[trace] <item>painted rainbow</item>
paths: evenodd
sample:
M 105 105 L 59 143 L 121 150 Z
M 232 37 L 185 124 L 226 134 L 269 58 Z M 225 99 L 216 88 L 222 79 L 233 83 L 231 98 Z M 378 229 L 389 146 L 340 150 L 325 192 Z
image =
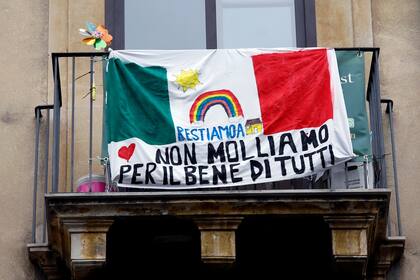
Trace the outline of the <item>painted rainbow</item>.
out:
M 243 112 L 241 106 L 238 100 L 234 94 L 228 90 L 224 89 L 220 90 L 206 92 L 198 96 L 192 105 L 190 109 L 190 123 L 192 123 L 200 121 L 204 121 L 206 114 L 210 108 L 217 105 L 221 105 L 229 118 L 238 117 L 243 117 Z

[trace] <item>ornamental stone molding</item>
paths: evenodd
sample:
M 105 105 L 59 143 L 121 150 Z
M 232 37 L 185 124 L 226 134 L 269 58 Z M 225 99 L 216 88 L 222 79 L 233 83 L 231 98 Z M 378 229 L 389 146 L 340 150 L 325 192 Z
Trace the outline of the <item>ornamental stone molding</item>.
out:
M 388 190 L 378 189 L 374 190 L 291 190 L 200 191 L 141 192 L 137 193 L 106 193 L 90 194 L 74 193 L 46 194 L 46 200 L 48 227 L 48 244 L 28 244 L 29 258 L 42 269 L 47 279 L 93 279 L 100 278 L 103 266 L 106 262 L 107 231 L 117 218 L 174 216 L 193 221 L 199 229 L 201 238 L 201 260 L 204 265 L 229 267 L 235 262 L 236 254 L 235 232 L 243 219 L 250 216 L 261 216 L 269 215 L 289 217 L 322 217 L 331 230 L 331 247 L 336 270 L 346 279 L 385 279 L 386 273 L 394 262 L 398 260 L 402 254 L 405 241 L 404 237 L 388 237 L 386 231 L 390 194 Z

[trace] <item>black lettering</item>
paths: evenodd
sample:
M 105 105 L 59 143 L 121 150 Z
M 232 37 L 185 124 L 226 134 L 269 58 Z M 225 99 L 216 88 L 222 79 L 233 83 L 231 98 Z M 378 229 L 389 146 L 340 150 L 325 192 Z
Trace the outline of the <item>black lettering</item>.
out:
M 275 157 L 274 159 L 275 161 L 279 161 L 280 163 L 281 170 L 282 176 L 286 176 L 287 174 L 286 168 L 285 165 L 285 161 L 290 159 L 292 157 L 288 156 L 284 156 L 280 157 Z
M 307 146 L 312 145 L 315 149 L 318 145 L 318 142 L 315 130 L 311 130 L 309 133 L 305 133 L 305 131 L 300 131 L 302 145 L 302 149 L 303 151 L 307 151 L 309 147 Z
M 293 138 L 291 133 L 283 133 L 280 138 L 279 155 L 283 155 L 285 146 L 288 145 L 292 151 L 292 152 L 296 153 L 297 151 Z
M 320 144 L 327 142 L 329 138 L 329 135 L 328 126 L 325 124 L 321 126 L 318 133 L 318 136 Z
M 168 185 L 168 173 L 167 168 L 166 166 L 162 166 L 163 170 L 163 185 Z
M 133 172 L 131 182 L 131 184 L 142 184 L 144 183 L 140 180 L 137 181 L 137 177 L 141 175 L 141 173 L 137 170 L 143 166 L 144 165 L 140 163 L 138 164 L 134 164 L 133 167 Z
M 259 162 L 255 160 L 251 160 L 250 162 L 251 172 L 251 178 L 254 182 L 258 177 L 260 177 L 263 171 L 263 165 Z
M 145 180 L 145 184 L 149 184 L 149 180 L 152 184 L 155 184 L 155 180 L 154 179 L 151 175 L 151 173 L 155 171 L 157 167 L 156 163 L 155 163 L 150 162 L 146 164 Z M 151 165 L 153 169 L 150 169 Z
M 268 153 L 262 153 L 261 150 L 261 141 L 258 136 L 257 138 L 256 136 L 256 142 L 257 156 L 260 157 L 268 157 Z
M 244 161 L 254 158 L 254 156 L 251 156 L 247 157 L 246 148 L 245 144 L 243 140 L 241 140 L 239 141 L 241 149 L 242 159 Z
M 193 174 L 195 173 L 197 168 L 194 166 L 186 166 L 185 168 L 184 166 L 185 178 L 186 185 L 192 185 L 196 184 L 197 180 L 196 176 Z
M 239 171 L 239 169 L 234 168 L 240 164 L 238 163 L 234 163 L 236 164 L 231 164 L 229 165 L 230 169 L 230 171 L 232 183 L 234 183 L 242 181 L 243 179 L 239 177 L 235 177 L 235 173 L 238 173 Z
M 304 157 L 307 157 L 309 159 L 310 169 L 312 171 L 314 171 L 313 160 L 312 156 L 317 153 L 316 150 L 315 152 L 307 153 L 309 154 L 304 154 Z
M 320 156 L 321 162 L 322 167 L 325 168 L 326 166 L 325 159 L 323 153 L 326 149 L 327 150 L 328 147 L 325 146 L 325 147 L 319 149 L 317 152 Z
M 239 156 L 238 149 L 236 141 L 227 141 L 225 145 L 226 145 L 226 151 L 228 162 L 238 162 L 239 160 Z M 234 151 L 234 156 L 232 156 L 231 150 L 233 149 L 229 148 L 232 146 L 233 143 L 234 148 L 233 153 Z
M 220 158 L 220 162 L 225 162 L 226 160 L 224 152 L 224 146 L 222 141 L 217 148 L 216 150 L 214 147 L 210 142 L 208 145 L 208 163 L 211 164 L 215 162 L 215 159 Z
M 273 136 L 267 136 L 267 139 L 269 143 L 270 153 L 271 156 L 274 156 L 275 154 L 275 145 L 274 141 Z
M 209 184 L 209 181 L 205 179 L 204 179 L 208 173 L 207 174 L 206 169 L 208 169 L 208 166 L 198 166 L 199 174 L 199 180 L 200 184 Z
M 191 143 L 192 151 L 190 151 L 187 144 L 184 144 L 184 161 L 185 159 L 184 165 L 195 164 L 197 164 L 197 162 L 195 148 L 195 143 Z
M 333 151 L 332 145 L 330 145 L 328 146 L 330 154 L 330 159 L 331 165 L 334 165 L 335 163 L 335 157 Z
M 223 183 L 226 184 L 227 182 L 227 174 L 225 165 L 222 165 L 220 166 L 221 170 L 220 172 L 217 168 L 218 167 L 214 165 L 212 166 L 213 176 L 213 185 L 217 185 L 219 180 Z
M 123 175 L 126 173 L 130 172 L 132 168 L 131 169 L 131 165 L 121 165 L 120 168 L 119 177 L 119 179 L 118 183 L 121 184 L 123 180 Z
M 296 162 L 295 157 L 292 157 L 292 165 L 293 169 L 296 174 L 300 174 L 304 173 L 305 169 L 305 165 L 304 156 L 302 155 L 299 156 L 300 160 L 300 168 L 299 168 L 296 166 Z
M 271 178 L 271 170 L 270 163 L 268 159 L 265 159 L 264 162 L 265 168 L 266 178 Z
M 176 181 L 174 178 L 174 175 L 173 166 L 169 166 L 169 179 L 170 185 L 180 185 L 180 181 Z
M 172 146 L 170 152 L 170 157 L 172 166 L 173 165 L 181 165 L 182 163 L 181 155 L 180 150 L 178 146 Z
M 169 161 L 168 148 L 165 148 L 165 157 L 162 156 L 161 151 L 159 148 L 156 152 L 155 161 L 155 162 L 159 164 L 163 162 L 165 164 L 169 164 Z

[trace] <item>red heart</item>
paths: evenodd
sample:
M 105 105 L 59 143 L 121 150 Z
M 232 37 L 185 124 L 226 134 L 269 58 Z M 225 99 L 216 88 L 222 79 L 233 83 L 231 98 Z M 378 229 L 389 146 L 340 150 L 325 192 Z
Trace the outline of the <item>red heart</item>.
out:
M 118 155 L 119 157 L 124 159 L 128 162 L 129 160 L 133 154 L 135 149 L 135 143 L 133 143 L 128 146 L 122 146 L 118 151 Z

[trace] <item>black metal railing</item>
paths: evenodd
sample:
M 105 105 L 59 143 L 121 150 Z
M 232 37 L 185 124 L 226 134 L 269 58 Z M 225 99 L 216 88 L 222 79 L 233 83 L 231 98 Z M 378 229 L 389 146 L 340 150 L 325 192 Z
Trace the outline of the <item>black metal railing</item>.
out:
M 396 209 L 396 221 L 397 225 L 396 228 L 396 232 L 398 236 L 403 236 L 403 231 L 401 223 L 400 202 L 399 194 L 398 175 L 396 159 L 396 151 L 395 147 L 396 147 L 394 134 L 393 115 L 393 110 L 394 104 L 391 99 L 381 99 L 381 103 L 386 105 L 385 113 L 388 115 L 388 126 L 390 138 L 391 147 L 391 151 L 393 171 L 393 183 L 394 183 L 393 187 L 394 195 L 395 195 L 394 202 Z M 388 226 L 388 232 L 391 233 L 392 231 L 391 227 L 391 223 L 389 221 Z
M 79 88 L 88 88 L 84 105 L 88 112 L 89 125 L 87 130 L 88 150 L 88 183 L 92 181 L 94 154 L 93 150 L 94 146 L 93 132 L 95 125 L 102 127 L 102 122 L 95 120 L 94 105 L 94 92 L 96 88 L 94 81 L 95 63 L 101 62 L 107 57 L 108 53 L 102 52 L 85 52 L 81 53 L 52 53 L 52 65 L 54 85 L 54 92 L 53 105 L 40 105 L 35 108 L 35 150 L 34 171 L 32 239 L 33 243 L 46 241 L 46 218 L 44 205 L 37 205 L 43 203 L 44 193 L 73 192 L 75 184 L 74 177 L 75 167 L 79 165 L 81 159 L 75 157 L 75 151 L 77 144 L 75 140 L 75 131 L 78 126 L 75 113 L 77 108 L 75 100 Z M 395 155 L 394 130 L 392 119 L 392 112 L 393 104 L 391 100 L 381 100 L 380 91 L 379 68 L 379 48 L 337 48 L 336 51 L 358 51 L 371 54 L 371 61 L 367 92 L 367 98 L 372 136 L 373 170 L 374 176 L 374 188 L 387 188 L 386 166 L 381 102 L 387 104 L 387 110 L 391 140 L 393 167 L 394 188 L 396 197 L 397 221 L 397 233 L 401 235 L 400 215 L 397 170 Z M 63 77 L 67 80 L 64 86 L 68 86 L 65 104 L 70 110 L 63 110 Z M 63 169 L 68 174 L 65 180 L 68 186 L 66 188 L 60 187 L 60 173 Z M 364 185 L 368 185 L 367 179 L 368 169 L 365 162 L 363 163 Z M 346 179 L 343 188 L 349 188 L 347 164 L 344 170 Z M 60 74 L 60 66 L 65 63 L 66 75 Z M 65 166 L 60 166 L 60 157 L 66 156 Z M 314 188 L 313 180 L 306 178 L 309 183 L 307 188 Z M 63 132 L 67 137 L 65 143 L 60 142 Z M 65 147 L 68 152 L 60 154 L 60 147 Z M 65 127 L 62 118 L 62 112 L 66 112 Z M 102 161 L 104 173 L 108 162 Z M 76 69 L 82 69 L 81 74 L 76 76 Z M 43 135 L 44 143 L 40 142 L 40 135 Z M 50 122 L 52 126 L 52 137 L 50 133 Z M 38 167 L 42 161 L 42 170 Z M 43 191 L 38 189 L 43 185 Z M 326 188 L 331 187 L 327 182 Z M 79 85 L 84 82 L 84 87 Z M 36 223 L 41 219 L 42 223 Z M 37 230 L 37 225 L 41 230 Z
M 36 229 L 35 231 L 37 220 L 37 209 L 38 193 L 39 181 L 38 177 L 39 171 L 40 129 L 41 124 L 42 112 L 45 111 L 46 113 L 46 119 L 44 122 L 46 126 L 45 129 L 45 141 L 44 152 L 45 154 L 43 159 L 44 165 L 44 172 L 43 176 L 44 186 L 44 194 L 48 193 L 49 163 L 49 150 L 50 112 L 54 106 L 52 105 L 42 105 L 35 107 L 35 139 L 34 166 L 33 201 L 32 231 L 31 239 L 34 244 L 36 240 Z M 42 233 L 42 242 L 46 242 L 46 210 L 44 206 L 43 212 Z
M 76 63 L 75 58 L 90 58 L 88 75 L 89 73 L 89 152 L 89 181 L 91 181 L 93 156 L 92 151 L 93 110 L 93 78 L 94 70 L 93 72 L 94 58 L 97 57 L 103 58 L 107 56 L 107 53 L 93 52 L 88 52 L 84 53 L 53 53 L 52 56 L 54 84 L 53 135 L 52 166 L 52 191 L 57 193 L 58 189 L 59 176 L 60 136 L 60 111 L 62 104 L 62 96 L 60 72 L 60 58 L 72 58 L 72 79 L 71 83 L 72 91 L 72 109 L 71 107 L 72 115 L 72 139 L 71 143 L 72 147 L 71 154 L 73 165 L 72 163 L 71 188 L 73 188 L 74 178 L 73 176 L 74 172 L 74 124 L 75 126 L 74 117 L 74 103 L 76 79 L 75 75 Z

